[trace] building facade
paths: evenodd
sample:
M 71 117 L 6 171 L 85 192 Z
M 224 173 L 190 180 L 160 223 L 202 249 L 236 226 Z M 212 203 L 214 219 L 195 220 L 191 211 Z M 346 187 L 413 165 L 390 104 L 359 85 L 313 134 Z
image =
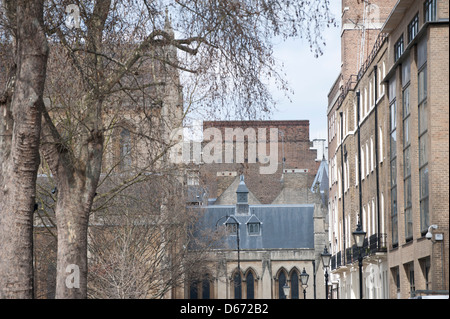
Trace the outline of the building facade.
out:
M 326 237 L 326 208 L 321 203 L 320 193 L 315 193 L 315 200 L 302 204 L 251 204 L 252 193 L 246 186 L 243 174 L 230 187 L 229 192 L 234 194 L 232 201 L 233 205 L 214 204 L 197 208 L 201 216 L 199 224 L 202 229 L 224 229 L 223 245 L 210 251 L 210 260 L 201 277 L 196 277 L 188 282 L 185 288 L 185 299 L 305 299 L 325 299 L 325 279 L 320 254 L 323 251 Z M 310 275 L 307 286 L 303 286 L 299 278 L 303 270 Z M 306 173 L 291 173 L 286 179 L 306 179 Z M 287 183 L 282 192 L 299 191 L 291 183 Z M 283 288 L 289 286 L 289 292 L 287 296 Z
M 367 235 L 363 250 L 363 292 L 363 298 L 409 298 L 421 293 L 448 291 L 448 257 L 442 256 L 442 251 L 448 251 L 448 138 L 448 59 L 442 57 L 448 55 L 448 1 L 400 1 L 390 7 L 369 54 L 356 73 L 348 75 L 343 86 L 337 81 L 330 91 L 328 107 L 330 192 L 329 197 L 330 234 L 333 268 L 333 278 L 336 288 L 335 294 L 342 298 L 360 298 L 358 259 L 360 252 L 355 246 L 352 236 L 359 222 Z M 437 225 L 438 241 L 425 239 L 431 225 Z M 430 114 L 440 114 L 438 121 L 431 121 Z M 353 51 L 354 47 L 347 47 L 343 40 L 343 51 Z M 358 61 L 344 58 L 343 63 L 353 64 Z M 429 68 L 439 65 L 439 70 Z M 432 177 L 432 171 L 440 175 Z M 382 2 L 386 7 L 390 3 Z

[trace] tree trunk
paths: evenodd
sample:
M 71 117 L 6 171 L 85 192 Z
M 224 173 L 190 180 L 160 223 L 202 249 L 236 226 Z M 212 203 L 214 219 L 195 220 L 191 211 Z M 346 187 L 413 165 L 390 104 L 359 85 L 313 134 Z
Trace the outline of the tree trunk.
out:
M 57 259 L 56 298 L 61 299 L 82 299 L 87 298 L 87 237 L 90 212 L 100 176 L 103 150 L 103 135 L 101 131 L 94 129 L 85 132 L 80 146 L 80 158 L 75 158 L 72 151 L 64 145 L 46 110 L 44 110 L 42 140 L 41 149 L 46 161 L 55 177 L 57 190 L 57 202 L 55 211 L 56 215 L 58 240 Z M 89 127 L 96 126 L 90 123 Z
M 18 1 L 7 6 L 14 9 L 14 20 L 10 21 L 14 26 L 16 22 L 16 65 L 15 82 L 13 86 L 11 99 L 7 98 L 2 106 L 2 114 L 6 124 L 14 126 L 1 130 L 12 135 L 3 136 L 0 155 L 1 164 L 0 179 L 0 298 L 33 298 L 33 257 L 32 244 L 33 224 L 37 171 L 40 163 L 39 146 L 43 101 L 42 97 L 45 83 L 48 48 L 45 34 L 43 30 L 43 1 Z

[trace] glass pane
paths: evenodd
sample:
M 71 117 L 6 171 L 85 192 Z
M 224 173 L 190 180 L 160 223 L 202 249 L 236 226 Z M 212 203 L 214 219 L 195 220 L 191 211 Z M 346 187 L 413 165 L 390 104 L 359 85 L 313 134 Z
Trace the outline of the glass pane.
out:
M 250 271 L 247 275 L 246 279 L 247 293 L 247 299 L 253 299 L 255 298 L 254 293 L 254 277 L 252 272 Z
M 410 132 L 409 117 L 405 119 L 403 123 L 403 146 L 405 147 L 409 145 L 410 143 Z
M 410 58 L 408 57 L 402 64 L 402 86 L 404 86 L 409 83 L 410 79 Z
M 405 211 L 405 235 L 406 239 L 412 238 L 413 236 L 413 223 L 412 214 L 412 210 L 411 208 L 407 208 Z
M 411 164 L 410 151 L 410 147 L 408 147 L 408 148 L 404 150 L 404 175 L 405 177 L 410 175 L 411 173 Z
M 412 200 L 411 181 L 411 177 L 410 177 L 406 179 L 404 183 L 404 190 L 405 204 L 405 208 L 411 207 L 412 205 Z
M 427 60 L 427 37 L 423 37 L 423 39 L 419 42 L 417 47 L 418 61 L 418 66 L 416 67 L 420 68 L 424 65 Z
M 394 130 L 391 134 L 390 142 L 390 146 L 391 158 L 394 158 L 397 154 L 397 142 L 396 144 L 397 139 L 396 135 L 396 131 Z
M 242 299 L 241 281 L 241 277 L 240 274 L 236 273 L 234 277 L 234 295 L 235 299 Z
M 291 299 L 299 299 L 299 280 L 297 272 L 294 271 L 291 276 L 291 282 L 290 280 L 291 286 Z
M 427 163 L 428 161 L 428 134 L 426 133 L 419 138 L 419 166 L 421 166 Z
M 420 105 L 419 106 L 419 135 L 425 131 L 428 127 L 428 115 L 427 100 Z
M 389 100 L 390 102 L 394 100 L 396 96 L 396 80 L 394 75 L 389 81 Z
M 391 161 L 391 186 L 395 186 L 397 183 L 397 173 L 396 160 L 392 160 L 394 161 Z
M 198 281 L 192 281 L 190 287 L 190 291 L 189 295 L 190 299 L 198 299 Z
M 210 299 L 210 282 L 208 278 L 204 278 L 202 282 L 202 299 Z
M 410 112 L 409 89 L 409 85 L 403 92 L 403 116 L 404 118 L 408 116 Z
M 420 202 L 420 211 L 421 227 L 421 231 L 422 233 L 427 231 L 430 224 L 429 219 L 429 202 L 427 197 Z
M 391 214 L 392 216 L 396 216 L 397 214 L 397 192 L 396 187 L 395 187 L 391 189 Z
M 395 103 L 391 105 L 390 110 L 390 129 L 391 131 L 395 129 L 396 127 L 396 103 Z
M 419 73 L 419 87 L 418 91 L 419 97 L 419 103 L 421 103 L 427 96 L 427 67 L 426 67 L 421 71 Z
M 421 169 L 419 173 L 420 177 L 420 198 L 423 198 L 429 195 L 429 190 L 428 170 L 428 166 L 425 166 L 425 167 Z
M 286 282 L 286 276 L 284 272 L 281 272 L 280 276 L 279 274 L 279 279 L 278 283 L 279 285 L 279 299 L 287 299 L 284 293 L 284 292 L 283 288 Z

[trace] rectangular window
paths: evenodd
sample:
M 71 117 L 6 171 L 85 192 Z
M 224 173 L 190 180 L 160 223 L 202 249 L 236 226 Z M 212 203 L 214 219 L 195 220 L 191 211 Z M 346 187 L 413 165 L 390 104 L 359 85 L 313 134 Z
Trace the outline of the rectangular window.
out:
M 424 21 L 426 22 L 435 21 L 436 19 L 436 0 L 426 0 L 424 3 Z
M 410 291 L 411 297 L 414 293 L 415 289 L 414 267 L 414 264 L 415 263 L 411 262 L 405 265 L 405 271 L 407 275 L 410 287 Z
M 430 257 L 426 257 L 426 258 L 419 259 L 419 261 L 423 276 L 425 283 L 425 289 L 427 290 L 431 289 L 431 283 L 430 272 L 431 266 Z
M 251 235 L 260 235 L 260 224 L 258 223 L 249 223 L 248 226 L 248 234 Z
M 400 299 L 400 275 L 399 268 L 398 266 L 396 267 L 391 268 L 392 279 L 393 279 L 395 287 L 398 289 L 396 289 L 397 295 L 397 299 Z
M 405 236 L 407 242 L 413 239 L 413 227 L 412 204 L 411 174 L 410 141 L 410 113 L 409 84 L 403 91 L 403 147 L 404 185 L 404 198 L 405 220 Z
M 396 130 L 396 101 L 390 105 L 390 128 L 391 132 L 390 137 L 390 148 L 391 152 L 390 156 L 391 160 L 390 163 L 391 185 L 391 226 L 392 244 L 393 248 L 398 246 L 398 225 L 397 202 L 397 166 L 396 149 L 397 145 Z
M 419 14 L 417 13 L 416 15 L 411 21 L 408 26 L 408 43 L 409 43 L 415 38 L 418 33 L 419 27 Z
M 403 34 L 397 41 L 394 45 L 394 60 L 395 62 L 400 58 L 404 51 L 404 45 Z
M 419 128 L 418 132 L 419 138 L 419 178 L 420 200 L 420 228 L 422 235 L 426 234 L 428 227 L 430 223 L 429 218 L 429 183 L 428 172 L 429 174 L 428 165 L 429 150 L 428 139 L 428 119 L 427 96 L 427 67 L 425 63 L 423 68 L 419 72 L 419 93 L 418 91 L 419 99 Z
M 392 247 L 394 248 L 398 246 L 398 228 L 397 207 L 397 191 L 396 187 L 392 187 L 391 190 L 391 229 L 392 243 Z

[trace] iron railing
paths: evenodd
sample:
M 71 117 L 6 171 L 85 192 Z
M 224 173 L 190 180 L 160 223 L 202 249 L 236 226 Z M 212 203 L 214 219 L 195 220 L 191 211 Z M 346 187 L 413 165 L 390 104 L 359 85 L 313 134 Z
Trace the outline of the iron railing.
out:
M 373 255 L 378 252 L 386 252 L 387 250 L 386 242 L 387 234 L 382 233 L 372 235 L 368 238 L 365 238 L 361 252 L 363 258 L 367 256 Z M 344 265 L 353 263 L 358 261 L 360 250 L 354 245 L 345 250 L 345 252 L 340 251 L 331 257 L 331 269 L 333 270 L 338 268 Z

